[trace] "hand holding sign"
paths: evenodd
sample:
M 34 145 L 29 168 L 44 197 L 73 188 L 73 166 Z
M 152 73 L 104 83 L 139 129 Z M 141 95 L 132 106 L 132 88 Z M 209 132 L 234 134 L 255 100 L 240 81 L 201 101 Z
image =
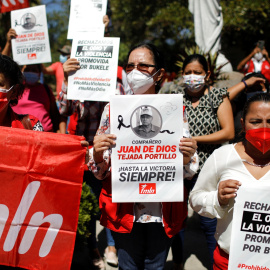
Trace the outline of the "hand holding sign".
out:
M 80 65 L 79 61 L 76 60 L 78 59 L 72 58 L 69 59 L 63 64 L 63 68 L 66 82 L 68 81 L 68 77 L 71 73 L 75 72 L 80 69 Z
M 237 194 L 236 193 L 241 185 L 241 182 L 240 182 L 236 180 L 229 179 L 229 180 L 222 181 L 219 183 L 218 192 L 218 199 L 221 206 L 224 206 L 228 204 L 230 199 L 233 198 L 235 198 Z
M 190 161 L 191 157 L 195 154 L 197 147 L 197 142 L 192 138 L 181 138 L 179 144 L 179 148 L 183 155 L 183 159 L 184 165 L 188 164 Z
M 104 151 L 109 149 L 111 146 L 116 144 L 114 140 L 117 137 L 113 134 L 104 134 L 100 135 L 97 135 L 94 137 L 93 144 L 94 151 L 93 152 L 94 159 L 96 163 L 99 163 L 103 161 L 103 153 Z

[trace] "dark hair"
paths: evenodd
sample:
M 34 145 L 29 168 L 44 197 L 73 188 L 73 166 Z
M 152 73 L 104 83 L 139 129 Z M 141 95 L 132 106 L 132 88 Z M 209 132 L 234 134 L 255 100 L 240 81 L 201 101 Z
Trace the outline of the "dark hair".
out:
M 139 48 L 145 48 L 149 50 L 153 57 L 156 69 L 159 70 L 165 66 L 164 61 L 164 59 L 162 53 L 158 50 L 156 46 L 150 43 L 141 43 L 141 44 L 134 46 L 129 52 L 127 58 L 127 63 L 129 58 L 129 57 L 132 51 L 133 51 Z M 157 94 L 160 89 L 160 85 L 162 81 L 162 78 L 160 81 L 156 82 L 155 89 L 155 90 Z
M 208 72 L 209 68 L 208 69 L 208 64 L 204 56 L 200 54 L 193 54 L 188 56 L 187 56 L 184 61 L 183 64 L 182 71 L 184 72 L 185 69 L 187 65 L 191 63 L 196 61 L 200 63 L 202 66 L 206 74 Z
M 245 121 L 245 119 L 248 112 L 252 103 L 257 102 L 262 102 L 269 103 L 270 101 L 270 94 L 266 93 L 259 93 L 257 94 L 256 94 L 247 100 L 247 101 L 244 106 L 242 116 L 244 123 Z
M 263 78 L 265 81 L 264 85 L 265 85 L 267 93 L 269 93 L 270 89 L 270 86 L 268 81 L 264 75 L 260 73 L 254 72 L 250 72 L 252 73 L 247 73 L 242 80 L 242 81 L 245 80 L 250 79 L 248 78 L 254 77 Z M 259 85 L 255 87 L 258 87 L 258 90 L 256 91 L 262 91 L 261 86 Z
M 24 90 L 24 86 L 23 81 L 24 83 L 24 77 L 22 73 L 18 64 L 9 57 L 5 55 L 0 54 L 0 73 L 3 74 L 5 80 L 7 80 L 10 86 L 15 86 L 12 90 L 15 98 L 15 100 L 11 100 L 10 103 L 13 104 L 22 96 Z

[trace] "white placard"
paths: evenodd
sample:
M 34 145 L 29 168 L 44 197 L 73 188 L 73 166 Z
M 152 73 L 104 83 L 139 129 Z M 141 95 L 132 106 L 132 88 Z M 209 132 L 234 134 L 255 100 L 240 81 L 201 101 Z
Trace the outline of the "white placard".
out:
M 264 186 L 266 187 L 251 185 L 253 186 L 241 186 L 238 191 L 235 201 L 232 226 L 231 244 L 230 247 L 229 270 L 242 269 L 270 269 L 270 262 L 269 258 L 270 254 L 270 203 L 269 199 L 270 195 L 270 186 Z
M 78 33 L 91 33 L 95 36 L 100 37 L 104 37 L 104 31 L 103 16 L 106 15 L 107 4 L 107 0 L 71 0 L 70 13 L 69 21 L 68 34 L 67 39 L 74 39 Z
M 13 58 L 17 63 L 21 65 L 36 64 L 42 63 L 51 62 L 51 53 L 48 33 L 46 13 L 46 9 L 45 5 L 44 5 L 12 11 L 11 12 L 11 27 L 15 30 L 17 34 L 17 38 L 12 40 L 12 48 Z
M 162 202 L 183 201 L 183 157 L 179 150 L 179 141 L 182 136 L 183 120 L 183 106 L 182 95 L 178 94 L 172 95 L 163 95 L 147 95 L 115 96 L 111 98 L 110 105 L 110 117 L 111 133 L 117 135 L 116 146 L 112 150 L 112 202 Z
M 80 38 L 78 37 L 73 40 L 72 47 L 71 58 L 76 58 L 80 63 L 80 69 L 68 77 L 68 91 L 67 98 L 73 100 L 108 101 L 110 100 L 110 96 L 115 94 L 117 78 L 118 57 L 119 51 L 119 45 L 120 39 L 118 38 L 87 39 L 86 37 Z

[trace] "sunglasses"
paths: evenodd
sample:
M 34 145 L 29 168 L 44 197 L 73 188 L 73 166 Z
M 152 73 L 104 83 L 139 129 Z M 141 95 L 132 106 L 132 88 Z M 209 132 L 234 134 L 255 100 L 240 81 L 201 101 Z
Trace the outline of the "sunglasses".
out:
M 148 71 L 149 67 L 156 67 L 155 65 L 149 64 L 140 63 L 136 65 L 134 64 L 127 64 L 126 67 L 126 72 L 128 73 L 132 71 L 136 66 L 138 70 L 143 72 Z

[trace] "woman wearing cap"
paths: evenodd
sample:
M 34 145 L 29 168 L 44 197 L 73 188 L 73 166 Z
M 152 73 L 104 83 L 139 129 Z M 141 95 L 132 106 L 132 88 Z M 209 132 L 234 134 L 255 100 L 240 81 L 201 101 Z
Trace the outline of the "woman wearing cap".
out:
M 59 53 L 60 51 L 59 62 L 56 62 L 51 65 L 47 67 L 46 67 L 43 65 L 42 64 L 43 69 L 44 70 L 42 70 L 44 74 L 55 75 L 56 81 L 56 85 L 57 99 L 59 98 L 59 94 L 61 91 L 62 84 L 64 80 L 64 76 L 63 65 L 70 57 L 71 51 L 71 46 L 67 45 L 66 45 L 62 47 L 64 48 L 58 49 Z
M 155 203 L 112 203 L 111 194 L 111 180 L 110 163 L 111 147 L 117 143 L 115 135 L 110 134 L 109 113 L 109 107 L 107 104 L 101 118 L 100 126 L 94 139 L 93 150 L 90 154 L 90 159 L 89 166 L 96 177 L 102 181 L 103 187 L 100 198 L 101 216 L 101 224 L 114 232 L 114 237 L 118 251 L 119 265 L 119 269 L 164 269 L 166 260 L 172 237 L 180 230 L 187 215 L 187 204 L 184 202 L 163 203 L 159 202 Z M 160 88 L 160 84 L 165 73 L 163 60 L 159 52 L 154 45 L 148 44 L 142 44 L 132 48 L 128 55 L 128 63 L 126 69 L 128 82 L 134 94 L 157 94 Z M 192 138 L 182 138 L 179 144 L 179 148 L 183 154 L 184 166 L 184 177 L 192 177 L 195 173 L 199 163 L 192 159 L 196 151 L 196 143 Z M 184 136 L 189 137 L 188 124 L 184 115 Z

